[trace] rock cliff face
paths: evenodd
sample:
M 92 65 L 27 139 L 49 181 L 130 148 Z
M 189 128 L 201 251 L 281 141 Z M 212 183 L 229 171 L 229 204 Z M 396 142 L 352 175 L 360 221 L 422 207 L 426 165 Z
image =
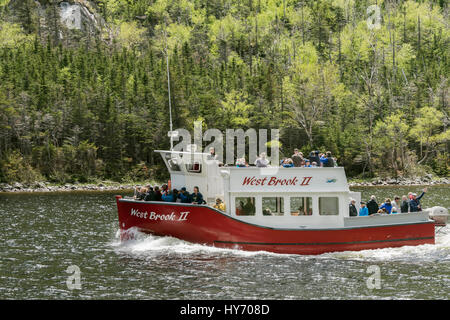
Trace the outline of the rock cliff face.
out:
M 95 13 L 91 13 L 88 8 L 84 5 L 76 1 L 71 2 L 67 1 L 59 2 L 60 18 L 62 23 L 69 29 L 75 29 L 85 31 L 90 31 L 93 27 L 93 29 L 100 30 L 100 26 L 101 22 L 98 17 L 96 17 Z
M 98 38 L 108 39 L 110 33 L 107 25 L 102 17 L 98 14 L 96 6 L 93 2 L 85 0 L 67 0 L 63 1 L 55 0 L 11 0 L 8 6 L 12 21 L 23 24 L 28 31 L 38 33 L 42 40 L 50 39 L 54 41 L 63 41 L 67 44 L 75 44 L 81 40 L 86 40 Z

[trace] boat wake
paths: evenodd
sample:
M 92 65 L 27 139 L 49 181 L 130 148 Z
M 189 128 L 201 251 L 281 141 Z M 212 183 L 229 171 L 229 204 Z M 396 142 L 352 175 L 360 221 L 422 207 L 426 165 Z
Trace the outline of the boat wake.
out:
M 117 230 L 115 237 L 111 244 L 114 249 L 119 252 L 134 255 L 166 255 L 170 254 L 191 256 L 190 255 L 226 256 L 230 255 L 244 257 L 250 257 L 260 255 L 265 255 L 283 257 L 283 256 L 298 257 L 298 255 L 278 254 L 265 251 L 245 251 L 237 249 L 232 249 L 220 248 L 192 243 L 171 237 L 165 236 L 156 236 L 129 229 L 130 235 L 130 239 L 125 241 L 120 241 L 120 230 Z M 390 248 L 356 251 L 350 251 L 326 253 L 316 256 L 309 256 L 314 258 L 374 261 L 395 261 L 414 262 L 414 263 L 439 261 L 440 262 L 450 262 L 450 226 L 447 226 L 436 233 L 436 244 L 427 244 L 416 246 L 405 246 L 397 248 Z
M 440 229 L 436 229 L 435 244 L 427 244 L 415 246 L 406 246 L 395 248 L 388 248 L 357 251 L 348 251 L 322 254 L 321 257 L 330 257 L 338 259 L 345 259 L 371 261 L 393 261 L 419 263 L 428 262 L 433 262 L 437 261 L 442 262 L 450 262 L 450 226 L 448 225 Z
M 140 232 L 132 228 L 127 231 L 129 236 L 127 241 L 120 240 L 120 230 L 117 230 L 112 246 L 119 252 L 140 255 L 160 255 L 175 254 L 182 255 L 203 254 L 220 256 L 227 255 L 245 256 L 266 255 L 280 255 L 265 251 L 246 251 L 235 249 L 220 248 L 199 244 L 192 243 L 168 236 L 156 236 Z

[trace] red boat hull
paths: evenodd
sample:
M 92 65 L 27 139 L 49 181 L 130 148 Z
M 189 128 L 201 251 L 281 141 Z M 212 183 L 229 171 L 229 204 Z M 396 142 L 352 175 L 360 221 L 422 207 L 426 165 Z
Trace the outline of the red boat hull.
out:
M 251 251 L 266 251 L 278 253 L 312 255 L 340 251 L 349 251 L 429 244 L 435 244 L 435 231 L 433 222 L 426 222 L 386 226 L 352 227 L 337 229 L 317 229 L 313 230 L 279 229 L 259 226 L 238 220 L 210 207 L 176 203 L 131 201 L 121 200 L 121 196 L 116 196 L 119 216 L 119 224 L 122 234 L 126 234 L 127 229 L 136 228 L 140 231 L 161 236 L 170 236 L 191 242 L 209 245 L 217 247 L 239 249 Z

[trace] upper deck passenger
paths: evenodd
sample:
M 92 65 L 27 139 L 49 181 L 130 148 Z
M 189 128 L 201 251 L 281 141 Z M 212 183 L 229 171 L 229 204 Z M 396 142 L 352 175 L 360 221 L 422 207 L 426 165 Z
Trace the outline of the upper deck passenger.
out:
M 315 150 L 317 151 L 312 151 L 309 156 L 309 159 L 311 163 L 315 162 L 316 164 L 316 165 L 320 163 L 319 151 Z
M 294 167 L 293 160 L 289 158 L 288 158 L 284 160 L 281 165 L 285 168 L 289 168 Z
M 245 160 L 245 158 L 238 158 L 236 161 L 236 167 L 248 167 L 248 165 Z
M 296 148 L 295 150 L 294 148 L 294 153 L 291 157 L 292 160 L 295 167 L 301 167 L 301 165 L 303 158 L 303 154 Z
M 210 153 L 211 154 L 207 155 L 206 159 L 209 160 L 218 160 L 218 156 L 215 152 L 215 148 L 212 147 L 209 149 Z
M 324 154 L 320 159 L 321 162 L 323 167 L 334 167 L 334 161 L 332 157 L 332 155 L 330 151 L 327 151 L 325 156 Z
M 269 162 L 266 157 L 266 153 L 264 152 L 263 151 L 260 155 L 260 157 L 255 160 L 255 163 L 254 163 L 256 167 L 267 167 L 269 164 Z

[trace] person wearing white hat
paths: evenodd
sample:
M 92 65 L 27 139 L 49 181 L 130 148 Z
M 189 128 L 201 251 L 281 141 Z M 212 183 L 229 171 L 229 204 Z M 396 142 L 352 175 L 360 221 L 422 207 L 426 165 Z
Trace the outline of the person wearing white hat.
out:
M 427 188 L 424 188 L 422 193 L 418 198 L 417 195 L 418 194 L 414 193 L 412 194 L 412 198 L 409 202 L 410 212 L 415 212 L 422 211 L 420 200 L 424 195 L 427 191 Z

